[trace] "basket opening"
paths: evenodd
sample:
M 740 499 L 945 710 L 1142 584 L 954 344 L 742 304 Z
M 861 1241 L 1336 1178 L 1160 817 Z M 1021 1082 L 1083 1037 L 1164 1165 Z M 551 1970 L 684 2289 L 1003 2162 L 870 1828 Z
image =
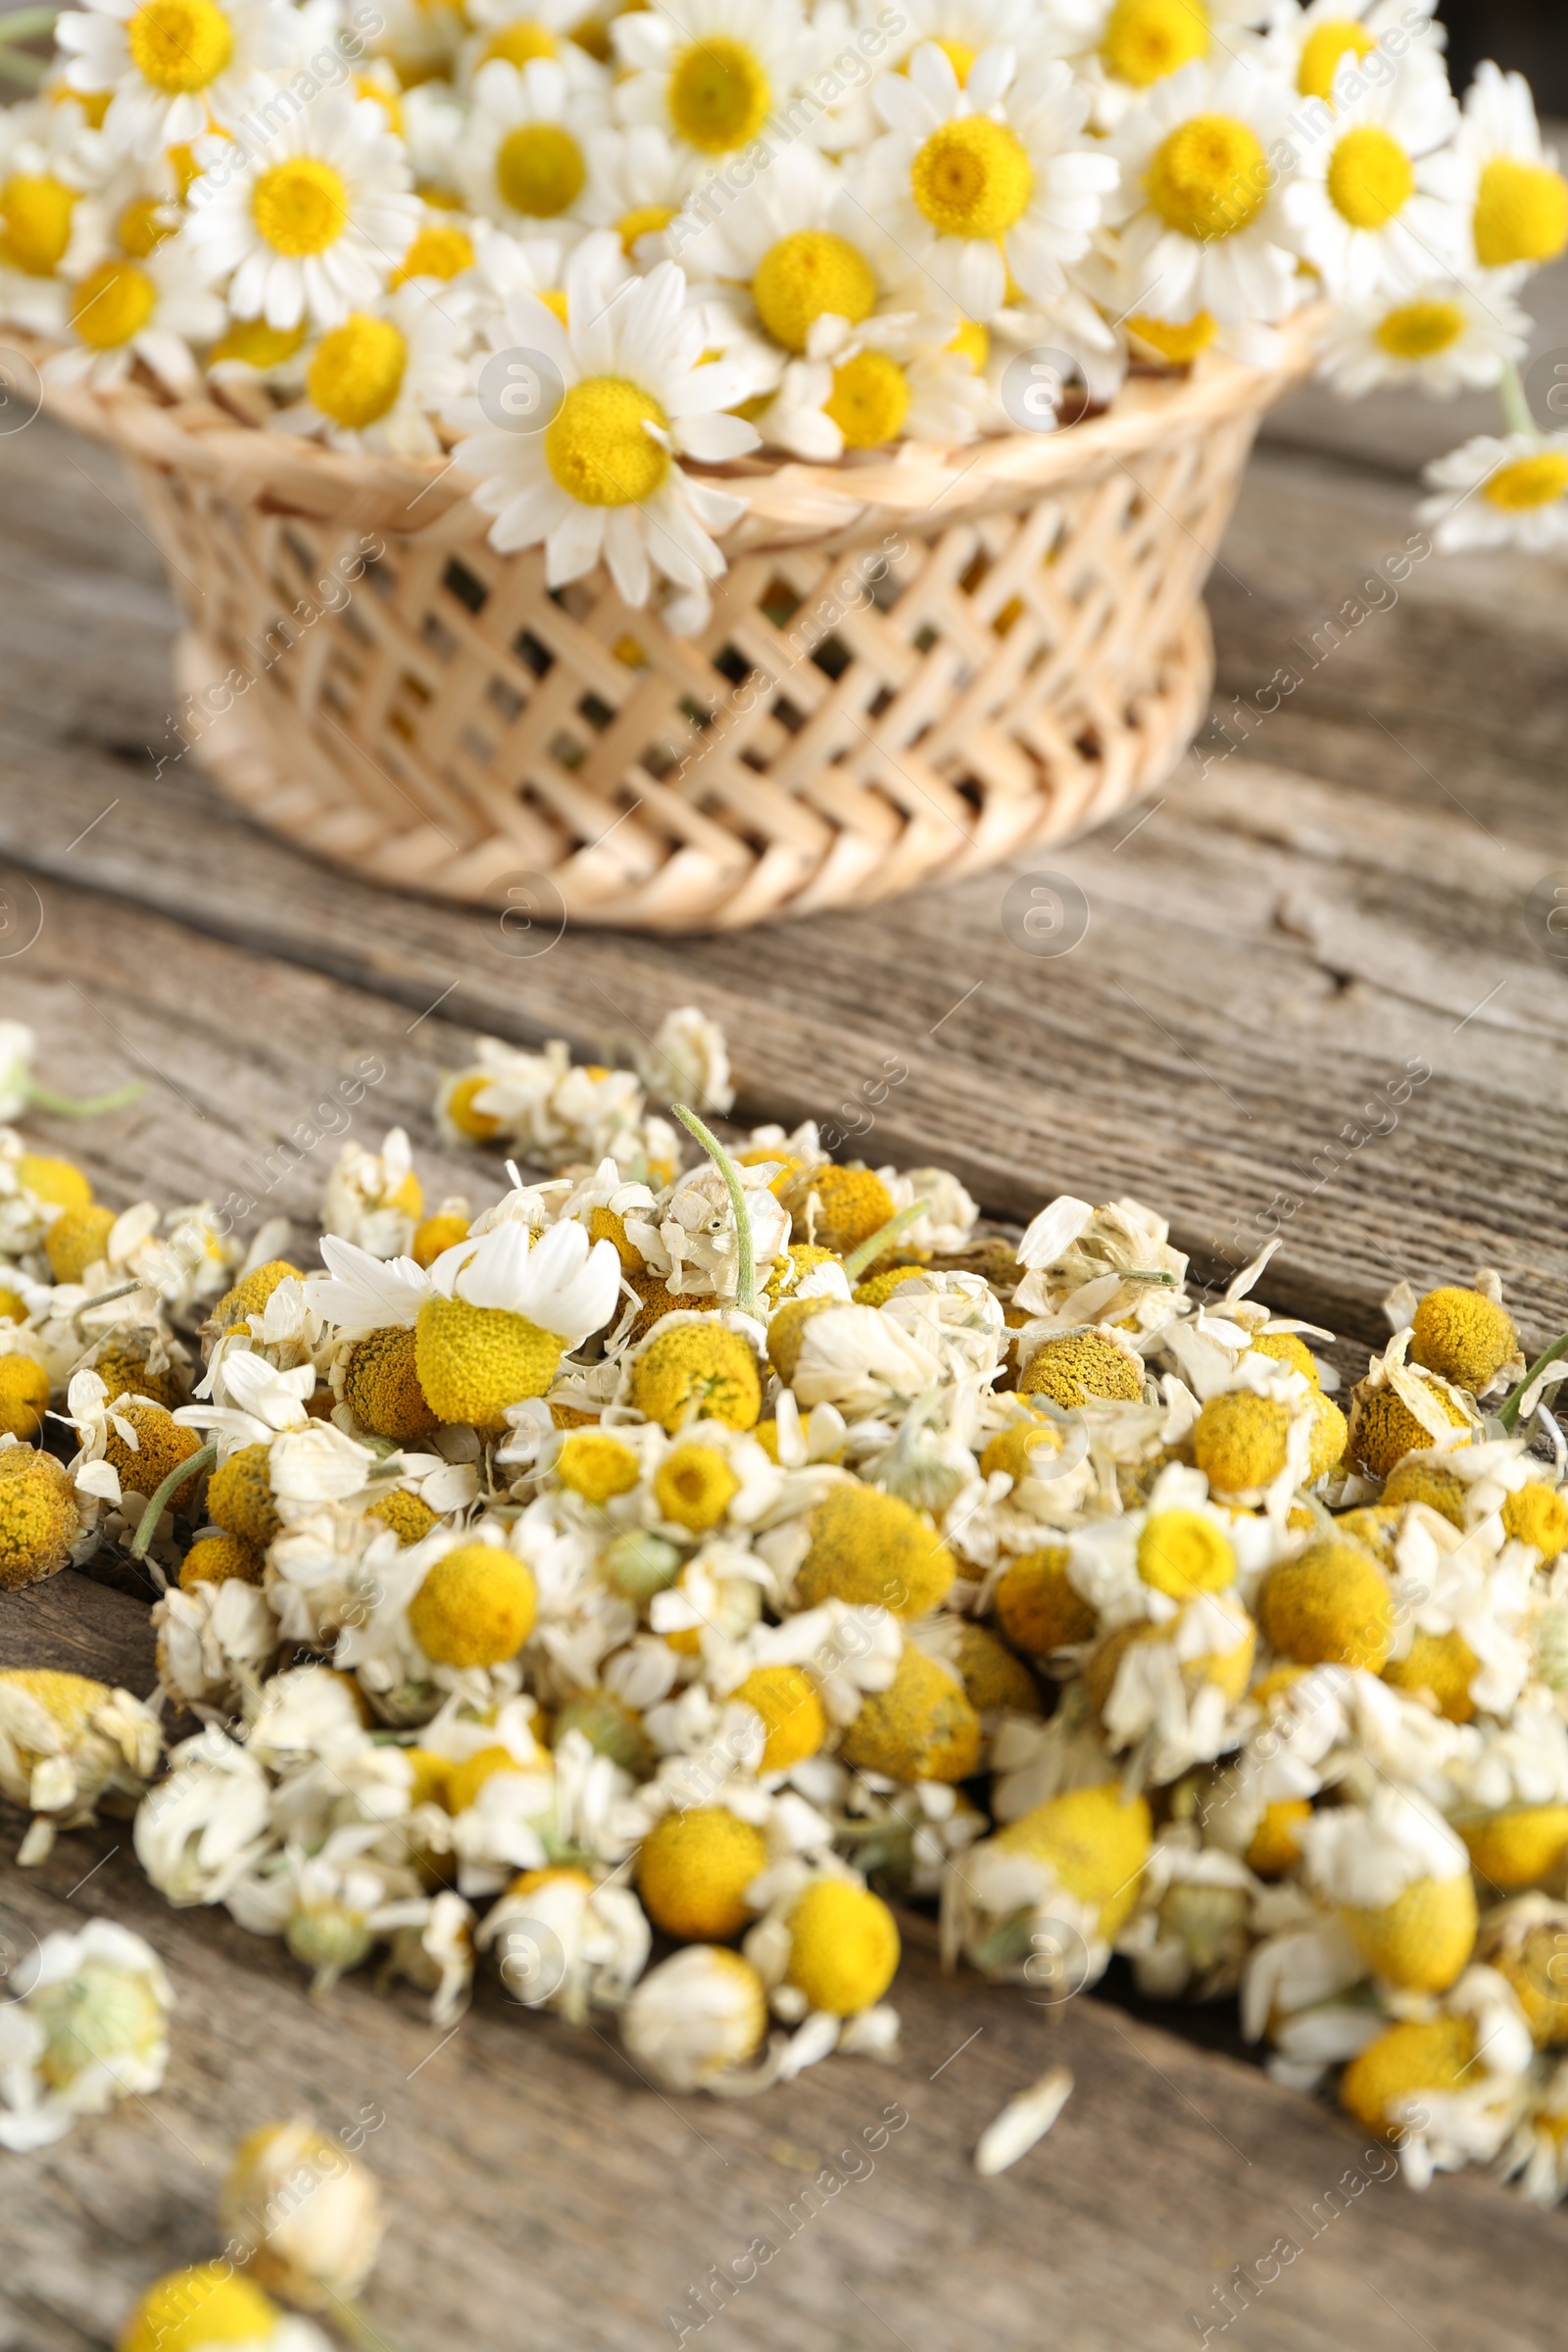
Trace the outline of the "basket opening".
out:
M 569 771 L 573 771 L 582 764 L 586 757 L 586 749 L 563 729 L 551 741 L 548 747 L 551 756 Z
M 829 636 L 813 650 L 810 658 L 814 664 L 835 682 L 851 666 L 854 657 L 850 649 L 836 636 Z
M 578 711 L 597 731 L 602 731 L 612 723 L 616 715 L 615 711 L 596 694 L 590 691 L 583 696 L 576 706 Z
M 555 656 L 525 627 L 514 641 L 513 650 L 539 679 L 545 677 L 554 665 Z
M 420 640 L 427 645 L 444 663 L 454 659 L 459 649 L 457 640 L 436 612 L 427 610 L 421 617 L 419 632 Z
M 466 565 L 455 557 L 449 561 L 442 577 L 442 584 L 473 613 L 480 612 L 489 597 L 489 590 Z
M 725 676 L 732 685 L 739 685 L 752 674 L 754 665 L 733 643 L 727 643 L 712 657 L 713 666 Z
M 766 584 L 759 601 L 760 612 L 777 627 L 785 626 L 804 602 L 787 580 L 775 572 Z
M 485 699 L 494 706 L 504 719 L 509 722 L 516 718 L 526 706 L 524 699 L 504 679 L 494 676 L 488 682 L 485 689 Z

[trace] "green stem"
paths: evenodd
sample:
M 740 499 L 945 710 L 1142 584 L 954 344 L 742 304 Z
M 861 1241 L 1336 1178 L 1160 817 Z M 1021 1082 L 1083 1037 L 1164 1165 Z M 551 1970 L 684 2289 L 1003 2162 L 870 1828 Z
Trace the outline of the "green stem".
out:
M 1517 364 L 1507 360 L 1498 384 L 1498 397 L 1506 428 L 1511 433 L 1535 435 L 1537 429 L 1527 399 Z
M 922 1200 L 898 1213 L 859 1244 L 842 1260 L 845 1277 L 853 1285 L 862 1272 L 930 1207 L 929 1201 Z
M 1501 1406 L 1498 1417 L 1504 1429 L 1511 1434 L 1517 1427 L 1522 1399 L 1538 1377 L 1553 1362 L 1568 1354 L 1568 1333 L 1550 1346 L 1529 1369 Z
M 753 1244 L 744 1193 L 734 1162 L 703 1121 L 685 1105 L 671 1104 L 674 1114 L 709 1153 L 724 1178 L 736 1220 L 738 1241 L 737 1306 L 745 1315 L 755 1316 L 755 1271 Z
M 144 1558 L 155 1534 L 163 1511 L 175 1492 L 187 1482 L 213 1466 L 217 1459 L 217 1443 L 209 1442 L 176 1467 L 162 1483 L 148 1503 L 130 1547 L 131 1556 L 138 1560 Z
M 145 1091 L 144 1082 L 134 1080 L 125 1086 L 96 1097 L 80 1100 L 68 1098 L 29 1080 L 26 1084 L 26 1099 L 29 1104 L 44 1110 L 72 1117 L 90 1117 L 104 1114 L 126 1105 L 137 1099 Z
M 0 20 L 0 43 L 10 43 L 28 39 L 52 29 L 60 12 L 55 6 L 37 6 L 14 12 Z
M 97 1295 L 80 1304 L 73 1313 L 72 1320 L 76 1321 L 93 1309 L 139 1291 L 142 1287 L 139 1281 L 133 1280 Z

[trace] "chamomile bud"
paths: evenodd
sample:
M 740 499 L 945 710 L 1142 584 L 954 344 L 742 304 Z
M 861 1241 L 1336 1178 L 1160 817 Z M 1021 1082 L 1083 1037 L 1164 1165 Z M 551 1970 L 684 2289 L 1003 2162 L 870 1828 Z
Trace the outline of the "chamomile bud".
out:
M 78 1530 L 78 1516 L 71 1479 L 54 1457 L 20 1445 L 0 1448 L 0 1590 L 19 1588 L 52 1575 L 65 1564 Z M 0 1367 L 22 1359 L 0 1359 Z
M 646 1415 L 671 1433 L 707 1416 L 738 1429 L 753 1428 L 760 1412 L 761 1390 L 756 1355 L 741 1334 L 716 1321 L 694 1317 L 655 1334 L 634 1360 L 631 1373 L 631 1399 Z
M 244 2249 L 248 2276 L 259 2285 L 300 2308 L 322 2311 L 358 2295 L 374 2263 L 385 2226 L 376 2180 L 353 2159 L 339 2139 L 297 2118 L 262 2127 L 241 2142 L 220 2197 L 220 2219 L 230 2243 Z
M 956 1563 L 934 1526 L 908 1503 L 870 1487 L 847 1481 L 832 1487 L 809 1521 L 809 1546 L 796 1580 L 796 1599 L 807 1608 L 834 1599 L 857 1605 L 880 1605 L 903 1617 L 919 1617 L 938 1604 L 953 1585 Z

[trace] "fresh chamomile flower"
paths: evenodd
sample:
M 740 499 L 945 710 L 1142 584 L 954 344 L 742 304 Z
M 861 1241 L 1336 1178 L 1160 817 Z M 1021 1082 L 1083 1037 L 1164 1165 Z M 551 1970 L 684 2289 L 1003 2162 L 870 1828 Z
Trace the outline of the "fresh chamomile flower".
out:
M 1478 436 L 1425 468 L 1423 479 L 1436 493 L 1417 508 L 1417 519 L 1432 528 L 1435 545 L 1445 553 L 1516 546 L 1530 554 L 1552 554 L 1568 545 L 1568 434 L 1551 435 L 1521 431 L 1503 437 Z
M 1497 385 L 1508 366 L 1520 362 L 1528 347 L 1531 320 L 1504 291 L 1494 285 L 1484 295 L 1458 279 L 1438 279 L 1419 286 L 1406 299 L 1342 303 L 1326 324 L 1320 345 L 1319 374 L 1344 398 L 1357 398 L 1386 386 L 1415 386 L 1433 397 L 1450 397 L 1462 390 L 1479 390 Z
M 758 175 L 730 206 L 705 226 L 698 211 L 681 222 L 680 261 L 695 288 L 737 306 L 746 322 L 787 353 L 805 355 L 813 324 L 829 316 L 854 328 L 891 307 L 891 282 L 908 266 L 848 188 L 840 172 L 810 147 L 798 143 L 784 150 L 770 170 Z
M 307 318 L 321 329 L 337 325 L 359 305 L 374 302 L 418 226 L 420 212 L 404 153 L 379 105 L 342 92 L 326 92 L 307 103 L 257 151 L 234 161 L 231 143 L 215 137 L 196 143 L 204 174 L 190 190 L 185 238 L 211 275 L 226 279 L 228 305 L 236 319 L 264 318 L 272 329 L 291 329 Z
M 386 451 L 404 457 L 439 455 L 441 443 L 431 418 L 463 391 L 466 375 L 463 360 L 469 338 L 466 321 L 425 284 L 413 281 L 394 290 L 380 306 L 353 312 L 319 338 L 305 369 L 305 400 L 270 419 L 275 430 L 321 435 L 334 449 Z M 349 1219 L 349 1234 L 378 1258 L 404 1254 L 412 1239 L 414 1218 L 394 1201 L 400 1186 L 410 1199 L 417 1196 L 417 1180 L 406 1173 L 375 1201 L 365 1164 L 380 1157 L 345 1144 L 342 1153 L 358 1176 L 360 1202 L 357 1215 L 349 1206 L 358 1180 L 340 1165 L 326 1229 L 342 1233 Z
M 342 2141 L 300 2117 L 263 2127 L 247 2135 L 237 2149 L 220 2196 L 220 2224 L 231 2245 L 243 2249 L 248 2275 L 261 2286 L 306 2309 L 322 2309 L 359 2293 L 374 2263 L 386 2226 L 376 2179 L 353 2158 Z
M 102 229 L 83 198 L 83 175 L 76 161 L 83 133 L 80 110 L 74 104 L 53 105 L 46 97 L 0 108 L 0 310 L 7 320 L 44 334 L 59 334 L 71 289 L 67 281 L 100 257 Z
M 985 325 L 1003 306 L 1011 282 L 1036 299 L 1053 299 L 1066 290 L 1065 266 L 1081 260 L 1119 178 L 1115 159 L 1083 139 L 1087 96 L 1061 61 L 1033 58 L 1020 67 L 1016 52 L 1004 45 L 981 53 L 961 86 L 952 61 L 941 46 L 929 42 L 912 54 L 907 74 L 883 76 L 875 85 L 875 102 L 889 132 L 871 147 L 855 178 L 855 193 L 926 281 L 966 318 Z
M 57 20 L 56 38 L 72 60 L 66 71 L 67 87 L 81 94 L 113 91 L 104 126 L 109 136 L 144 160 L 238 119 L 253 96 L 256 75 L 289 64 L 289 11 L 270 0 L 90 0 L 85 10 L 66 12 Z
M 169 2052 L 168 2016 L 173 1997 L 159 1957 L 143 1939 L 111 1921 L 96 1918 L 76 1934 L 51 1933 L 21 1964 L 0 2016 L 0 2146 L 19 2153 L 46 2146 L 65 2136 L 79 2116 L 106 2114 L 119 2098 L 149 2093 L 163 2082 Z
M 1069 0 L 1048 35 L 1054 53 L 1070 55 L 1092 95 L 1096 127 L 1112 130 L 1141 94 L 1198 61 L 1219 68 L 1228 60 L 1254 64 L 1260 45 L 1253 36 L 1268 17 L 1270 0 Z
M 675 237 L 665 234 L 679 218 L 702 166 L 699 158 L 654 123 L 598 130 L 589 135 L 590 179 L 581 210 L 595 225 L 614 228 L 627 261 L 646 270 L 664 259 L 685 259 Z M 659 1091 L 669 1093 L 662 1079 Z
M 1360 302 L 1386 295 L 1412 296 L 1424 281 L 1461 265 L 1464 215 L 1444 192 L 1445 178 L 1438 160 L 1458 123 L 1457 109 L 1442 74 L 1408 69 L 1351 98 L 1342 82 L 1331 130 L 1302 143 L 1296 172 L 1280 200 L 1306 258 L 1333 297 Z
M 1490 61 L 1480 64 L 1465 96 L 1459 130 L 1433 183 L 1458 206 L 1465 227 L 1459 255 L 1464 266 L 1514 272 L 1518 278 L 1561 255 L 1568 243 L 1568 185 L 1555 153 L 1543 142 L 1529 84 L 1519 73 L 1505 74 Z
M 1107 205 L 1107 219 L 1117 229 L 1117 266 L 1145 291 L 1137 309 L 1151 318 L 1182 324 L 1205 312 L 1220 322 L 1277 322 L 1297 302 L 1297 257 L 1272 156 L 1284 137 L 1289 97 L 1275 81 L 1239 62 L 1228 65 L 1198 62 L 1155 83 L 1124 119 L 1109 145 L 1121 164 L 1120 187 Z
M 742 513 L 745 501 L 688 475 L 679 459 L 715 463 L 741 456 L 758 444 L 754 427 L 723 412 L 750 389 L 742 371 L 726 362 L 704 364 L 700 316 L 685 308 L 685 280 L 674 264 L 662 263 L 647 277 L 616 287 L 607 260 L 622 264 L 617 241 L 610 258 L 596 237 L 574 252 L 566 270 L 566 325 L 530 295 L 509 297 L 501 329 L 512 343 L 539 352 L 558 372 L 565 390 L 555 414 L 540 433 L 496 431 L 474 401 L 447 412 L 460 438 L 454 460 L 478 481 L 474 504 L 495 517 L 489 537 L 504 552 L 544 542 L 547 580 L 553 588 L 581 577 L 603 560 L 625 603 L 645 605 L 656 570 L 684 591 L 699 591 L 725 568 L 710 531 L 725 529 Z
M 348 1243 L 324 1236 L 321 1247 L 328 1276 L 312 1278 L 305 1288 L 314 1308 L 344 1331 L 361 1333 L 394 1327 L 415 1329 L 418 1385 L 441 1420 L 498 1430 L 506 1406 L 548 1390 L 564 1351 L 609 1322 L 619 1285 L 618 1257 L 610 1242 L 590 1243 L 581 1225 L 556 1225 L 532 1247 L 528 1226 L 513 1219 L 444 1251 L 427 1270 L 406 1257 L 383 1263 Z
M 589 135 L 607 124 L 608 99 L 599 86 L 574 87 L 559 62 L 540 57 L 520 69 L 499 58 L 481 68 L 474 80 L 473 107 L 453 161 L 469 209 L 518 233 L 538 232 L 544 226 L 569 241 L 582 231 L 582 206 L 590 185 Z
M 118 2339 L 118 2352 L 214 2352 L 220 2345 L 228 2352 L 329 2352 L 328 2339 L 309 2321 L 283 2311 L 227 2258 L 170 2273 L 148 2289 L 131 2312 Z
M 812 25 L 797 0 L 685 0 L 679 11 L 661 5 L 616 15 L 610 31 L 623 75 L 615 87 L 616 112 L 625 124 L 654 123 L 702 161 L 725 157 L 758 141 L 775 114 L 783 118 L 815 70 L 826 64 L 832 45 L 832 29 Z M 807 123 L 806 135 L 828 121 L 825 112 Z
M 64 323 L 68 346 L 45 365 L 52 379 L 65 382 L 87 381 L 97 389 L 119 382 L 139 361 L 172 392 L 190 392 L 198 380 L 190 344 L 208 344 L 221 331 L 225 316 L 222 303 L 207 286 L 194 256 L 177 244 L 160 246 L 138 261 L 121 255 L 105 261 L 71 287 Z
M 1278 0 L 1268 31 L 1268 64 L 1287 80 L 1299 98 L 1336 105 L 1335 84 L 1348 74 L 1353 92 L 1364 61 L 1376 53 L 1387 65 L 1400 59 L 1400 72 L 1427 71 L 1442 75 L 1446 30 L 1434 18 L 1434 0 Z M 1397 51 L 1384 48 L 1390 32 L 1404 36 Z
M 899 439 L 956 446 L 974 438 L 982 421 L 984 389 L 964 349 L 938 344 L 913 317 L 870 320 L 856 330 L 839 318 L 823 316 L 810 328 L 807 359 L 786 366 L 779 390 L 757 419 L 764 442 L 815 463 L 833 462 L 846 451 L 879 448 Z
M 607 81 L 603 65 L 569 35 L 582 19 L 581 0 L 472 0 L 466 13 L 473 28 L 457 54 L 455 80 L 460 93 L 470 87 L 473 76 L 487 64 L 499 59 L 520 70 L 536 60 L 555 61 L 573 88 L 602 89 Z

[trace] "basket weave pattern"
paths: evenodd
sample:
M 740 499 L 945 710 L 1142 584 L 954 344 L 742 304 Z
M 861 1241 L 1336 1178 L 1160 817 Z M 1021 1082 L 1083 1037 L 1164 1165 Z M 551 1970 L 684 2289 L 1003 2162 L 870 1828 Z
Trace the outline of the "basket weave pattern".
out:
M 1217 362 L 1182 382 L 1132 382 L 1109 415 L 1066 430 L 847 467 L 757 466 L 707 628 L 686 640 L 620 603 L 605 574 L 548 593 L 542 551 L 497 556 L 457 476 L 436 466 L 345 457 L 249 428 L 210 400 L 169 408 L 138 392 L 52 394 L 53 405 L 126 455 L 187 619 L 180 682 L 197 699 L 184 724 L 196 758 L 254 818 L 318 855 L 383 883 L 478 903 L 533 895 L 574 920 L 658 929 L 725 928 L 874 899 L 981 868 L 1097 822 L 1169 774 L 1207 707 L 1213 657 L 1200 594 L 1262 413 L 1304 366 L 1305 335 L 1270 375 Z

